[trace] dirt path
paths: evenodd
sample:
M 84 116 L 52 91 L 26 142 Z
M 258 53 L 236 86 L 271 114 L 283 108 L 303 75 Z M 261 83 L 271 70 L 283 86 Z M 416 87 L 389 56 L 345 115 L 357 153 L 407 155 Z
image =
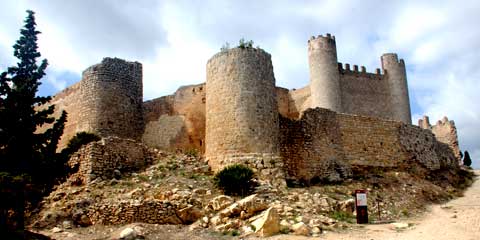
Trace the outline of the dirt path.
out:
M 375 225 L 366 225 L 364 229 L 357 230 L 344 233 L 327 233 L 319 238 L 315 238 L 284 236 L 278 235 L 269 239 L 318 239 L 337 240 L 341 239 L 346 240 L 433 240 L 452 240 L 456 239 L 461 240 L 480 240 L 480 178 L 479 180 L 480 171 L 476 170 L 476 180 L 472 186 L 466 191 L 463 197 L 453 200 L 445 204 L 432 206 L 429 212 L 422 217 L 417 219 L 409 219 L 403 222 L 412 225 L 406 229 L 398 230 L 391 224 Z

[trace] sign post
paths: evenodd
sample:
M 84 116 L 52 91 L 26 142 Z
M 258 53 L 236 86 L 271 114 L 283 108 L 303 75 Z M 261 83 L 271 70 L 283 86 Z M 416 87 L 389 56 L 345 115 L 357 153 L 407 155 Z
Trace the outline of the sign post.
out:
M 365 190 L 355 190 L 355 196 L 356 216 L 357 224 L 367 224 L 368 222 L 368 218 L 367 199 L 367 191 Z

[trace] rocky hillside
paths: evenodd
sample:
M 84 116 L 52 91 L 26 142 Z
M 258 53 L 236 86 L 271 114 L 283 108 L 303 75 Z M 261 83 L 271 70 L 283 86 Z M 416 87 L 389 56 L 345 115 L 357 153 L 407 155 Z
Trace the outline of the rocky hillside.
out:
M 225 196 L 213 186 L 213 175 L 205 161 L 194 152 L 187 154 L 176 154 L 153 150 L 152 164 L 136 172 L 131 173 L 116 171 L 111 179 L 97 178 L 87 183 L 80 183 L 72 177 L 54 190 L 31 215 L 29 221 L 32 230 L 60 239 L 105 239 L 125 237 L 127 232 L 140 238 L 157 239 L 161 236 L 171 236 L 171 238 L 210 239 L 222 238 L 226 236 L 268 236 L 274 234 L 296 234 L 310 236 L 317 236 L 327 231 L 339 231 L 356 227 L 353 195 L 354 189 L 366 189 L 368 194 L 370 222 L 392 221 L 418 214 L 428 203 L 445 201 L 461 194 L 463 188 L 470 184 L 469 175 L 467 171 L 434 173 L 432 177 L 420 171 L 398 172 L 386 169 L 374 169 L 366 170 L 358 177 L 339 184 L 319 184 L 315 186 L 289 187 L 278 189 L 262 183 L 253 194 L 244 198 Z

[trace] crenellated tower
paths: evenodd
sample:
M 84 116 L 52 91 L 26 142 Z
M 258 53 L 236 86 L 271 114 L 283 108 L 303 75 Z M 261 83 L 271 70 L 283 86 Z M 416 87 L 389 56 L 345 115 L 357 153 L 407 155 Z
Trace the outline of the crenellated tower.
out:
M 392 115 L 392 119 L 410 124 L 411 124 L 411 116 L 409 98 L 405 65 L 403 58 L 399 60 L 397 54 L 393 53 L 387 53 L 382 55 L 381 59 L 382 67 L 385 73 L 387 83 L 390 96 Z
M 329 34 L 325 36 L 320 35 L 316 38 L 312 36 L 308 42 L 308 54 L 310 74 L 311 106 L 313 108 L 317 107 L 326 108 L 338 112 L 342 112 L 341 93 L 340 79 L 338 65 L 335 37 Z
M 91 66 L 84 71 L 80 85 L 80 92 L 81 100 L 79 108 L 79 122 L 77 131 L 85 131 L 97 133 L 101 136 L 115 136 L 134 139 L 140 139 L 144 131 L 143 110 L 142 65 L 137 62 L 128 62 L 124 60 L 116 58 L 104 58 L 101 63 Z

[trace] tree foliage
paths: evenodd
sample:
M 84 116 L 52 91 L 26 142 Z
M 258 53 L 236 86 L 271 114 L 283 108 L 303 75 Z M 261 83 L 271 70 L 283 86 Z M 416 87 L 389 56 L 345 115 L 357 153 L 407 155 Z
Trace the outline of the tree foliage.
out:
M 472 162 L 472 160 L 471 159 L 468 151 L 465 151 L 463 160 L 463 164 L 466 166 L 471 166 Z
M 2 193 L 16 191 L 11 189 L 5 190 L 5 186 L 18 186 L 18 184 L 7 184 L 13 179 L 19 180 L 21 187 L 29 181 L 37 186 L 49 184 L 55 175 L 51 173 L 56 170 L 57 158 L 56 149 L 64 128 L 67 117 L 66 111 L 57 119 L 52 116 L 55 109 L 54 105 L 44 106 L 52 98 L 48 97 L 37 96 L 38 88 L 41 84 L 40 80 L 44 76 L 48 63 L 44 58 L 38 65 L 36 60 L 42 56 L 38 51 L 37 36 L 40 32 L 36 30 L 35 16 L 33 11 L 28 10 L 24 26 L 20 31 L 20 37 L 14 45 L 14 56 L 18 59 L 18 63 L 0 74 L 0 167 L 2 186 Z M 36 129 L 46 124 L 52 125 L 51 127 L 41 132 Z M 18 224 L 18 228 L 23 228 L 23 224 Z M 18 213 L 23 209 L 16 209 Z M 5 220 L 3 215 L 1 221 Z M 24 187 L 19 190 L 24 191 Z

